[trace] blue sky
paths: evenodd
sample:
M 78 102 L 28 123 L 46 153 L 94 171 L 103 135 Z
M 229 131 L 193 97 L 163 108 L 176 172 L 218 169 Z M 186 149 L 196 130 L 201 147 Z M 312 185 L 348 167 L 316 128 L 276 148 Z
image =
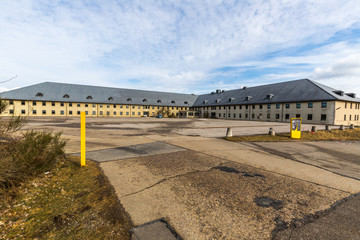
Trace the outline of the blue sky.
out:
M 216 0 L 202 1 L 198 0 L 180 1 L 171 0 L 163 1 L 117 1 L 105 0 L 79 1 L 1 0 L 0 5 L 0 83 L 18 74 L 18 77 L 8 82 L 0 84 L 0 91 L 12 89 L 46 81 L 176 92 L 193 93 L 205 93 L 220 89 L 230 89 L 304 78 L 308 78 L 345 91 L 360 94 L 360 5 L 358 0 L 315 0 L 311 1 L 283 0 L 252 0 L 246 1 Z

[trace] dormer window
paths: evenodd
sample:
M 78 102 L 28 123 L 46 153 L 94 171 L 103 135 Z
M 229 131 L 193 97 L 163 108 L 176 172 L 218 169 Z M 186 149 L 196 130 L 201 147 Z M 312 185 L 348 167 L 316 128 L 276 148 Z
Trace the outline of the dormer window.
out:
M 87 96 L 88 101 L 89 100 L 92 100 L 93 99 L 92 96 Z
M 144 100 L 143 98 L 143 102 L 147 102 L 147 101 L 146 97 Z
M 113 101 L 113 97 L 109 97 L 108 99 L 109 101 Z
M 219 103 L 221 100 L 222 99 L 216 99 L 216 103 Z
M 234 102 L 235 100 L 235 98 L 229 98 L 229 102 Z
M 250 96 L 247 96 L 246 99 L 248 101 L 252 99 L 254 97 Z
M 188 101 L 184 101 L 184 104 L 189 104 Z
M 157 103 L 161 103 L 161 100 L 157 100 Z
M 173 104 L 175 104 L 175 101 L 173 100 L 170 102 Z
M 274 96 L 275 95 L 270 93 L 268 94 L 267 95 L 267 99 L 272 99 Z
M 40 92 L 39 91 L 36 95 L 36 97 L 43 97 L 43 94 Z
M 208 100 L 204 100 L 203 103 L 203 104 L 207 104 L 208 102 Z
M 67 98 L 67 99 L 71 97 L 67 94 L 66 93 L 63 97 L 63 98 Z
M 130 102 L 133 100 L 130 98 L 128 98 L 127 101 Z

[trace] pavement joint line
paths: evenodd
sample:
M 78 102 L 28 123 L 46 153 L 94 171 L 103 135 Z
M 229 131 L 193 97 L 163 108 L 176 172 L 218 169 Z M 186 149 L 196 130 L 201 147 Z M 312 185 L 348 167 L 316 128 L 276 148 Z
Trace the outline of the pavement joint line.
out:
M 222 157 L 214 156 L 220 159 L 226 160 L 226 161 L 230 162 L 244 166 L 250 167 L 256 169 L 278 175 L 287 177 L 301 181 L 307 182 L 313 184 L 335 190 L 349 194 L 353 194 L 351 192 L 339 189 L 321 184 L 306 180 L 280 173 L 276 172 L 270 170 L 257 167 L 247 164 L 241 163 L 227 159 L 226 159 Z M 193 150 L 185 147 L 181 147 L 183 148 L 192 151 L 207 155 L 213 157 L 214 157 L 213 155 L 195 150 Z M 167 143 L 175 146 L 177 146 L 176 145 L 169 143 Z M 161 141 L 160 139 L 159 141 Z
M 250 146 L 256 149 L 260 148 L 260 150 L 262 150 L 268 153 L 287 159 L 304 164 L 324 170 L 340 176 L 360 181 L 360 179 L 355 177 L 350 176 L 340 173 L 332 171 L 317 165 L 305 162 L 302 161 L 295 158 L 287 157 L 281 154 L 280 154 L 273 150 L 272 149 L 261 146 L 258 144 L 252 142 L 249 144 L 254 145 L 259 148 L 257 148 Z M 300 154 L 295 154 L 298 155 L 302 155 Z M 248 146 L 250 145 L 245 145 Z M 240 142 L 239 144 L 241 144 Z M 325 160 L 327 160 L 326 158 Z

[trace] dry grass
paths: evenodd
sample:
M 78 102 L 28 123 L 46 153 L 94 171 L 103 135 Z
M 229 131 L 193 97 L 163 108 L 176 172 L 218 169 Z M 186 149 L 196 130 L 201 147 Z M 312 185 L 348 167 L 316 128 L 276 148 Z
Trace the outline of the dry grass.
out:
M 70 239 L 114 239 L 130 239 L 129 231 L 131 227 L 131 223 L 128 217 L 118 201 L 113 189 L 108 182 L 99 168 L 95 163 L 88 161 L 88 167 L 79 167 L 79 158 L 68 158 L 66 159 L 61 159 L 50 172 L 43 173 L 29 182 L 24 183 L 20 186 L 16 188 L 4 189 L 0 190 L 0 239 Z M 16 194 L 11 193 L 11 189 L 15 189 Z
M 271 142 L 294 141 L 342 141 L 353 140 L 357 141 L 360 140 L 360 127 L 353 130 L 349 129 L 342 131 L 338 130 L 326 131 L 318 131 L 314 133 L 312 132 L 302 132 L 301 139 L 294 139 L 290 138 L 290 133 L 280 134 L 276 134 L 275 136 L 265 135 L 241 136 L 227 137 L 226 140 L 237 142 L 247 141 L 252 142 Z

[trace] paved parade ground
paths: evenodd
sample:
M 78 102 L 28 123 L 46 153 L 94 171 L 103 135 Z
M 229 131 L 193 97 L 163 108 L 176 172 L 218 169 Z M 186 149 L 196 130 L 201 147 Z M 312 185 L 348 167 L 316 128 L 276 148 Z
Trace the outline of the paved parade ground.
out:
M 276 132 L 289 132 L 289 123 L 281 123 L 206 119 L 101 118 L 87 118 L 87 158 L 98 162 L 115 189 L 118 197 L 135 226 L 133 239 L 143 239 L 144 233 L 140 228 L 154 222 L 154 228 L 161 228 L 159 221 L 172 229 L 172 236 L 185 239 L 284 239 L 312 239 L 322 239 L 318 236 L 330 236 L 334 239 L 360 239 L 359 218 L 353 215 L 359 215 L 359 196 L 354 194 L 360 192 L 360 142 L 355 141 L 341 142 L 327 142 L 237 143 L 224 140 L 227 127 L 232 127 L 234 135 L 265 134 L 271 126 Z M 70 139 L 66 150 L 68 154 L 78 155 L 80 151 L 80 125 L 79 118 L 44 118 L 40 119 L 30 119 L 26 129 L 51 129 L 55 131 L 63 131 L 63 137 Z M 311 126 L 303 125 L 303 130 L 311 129 Z

